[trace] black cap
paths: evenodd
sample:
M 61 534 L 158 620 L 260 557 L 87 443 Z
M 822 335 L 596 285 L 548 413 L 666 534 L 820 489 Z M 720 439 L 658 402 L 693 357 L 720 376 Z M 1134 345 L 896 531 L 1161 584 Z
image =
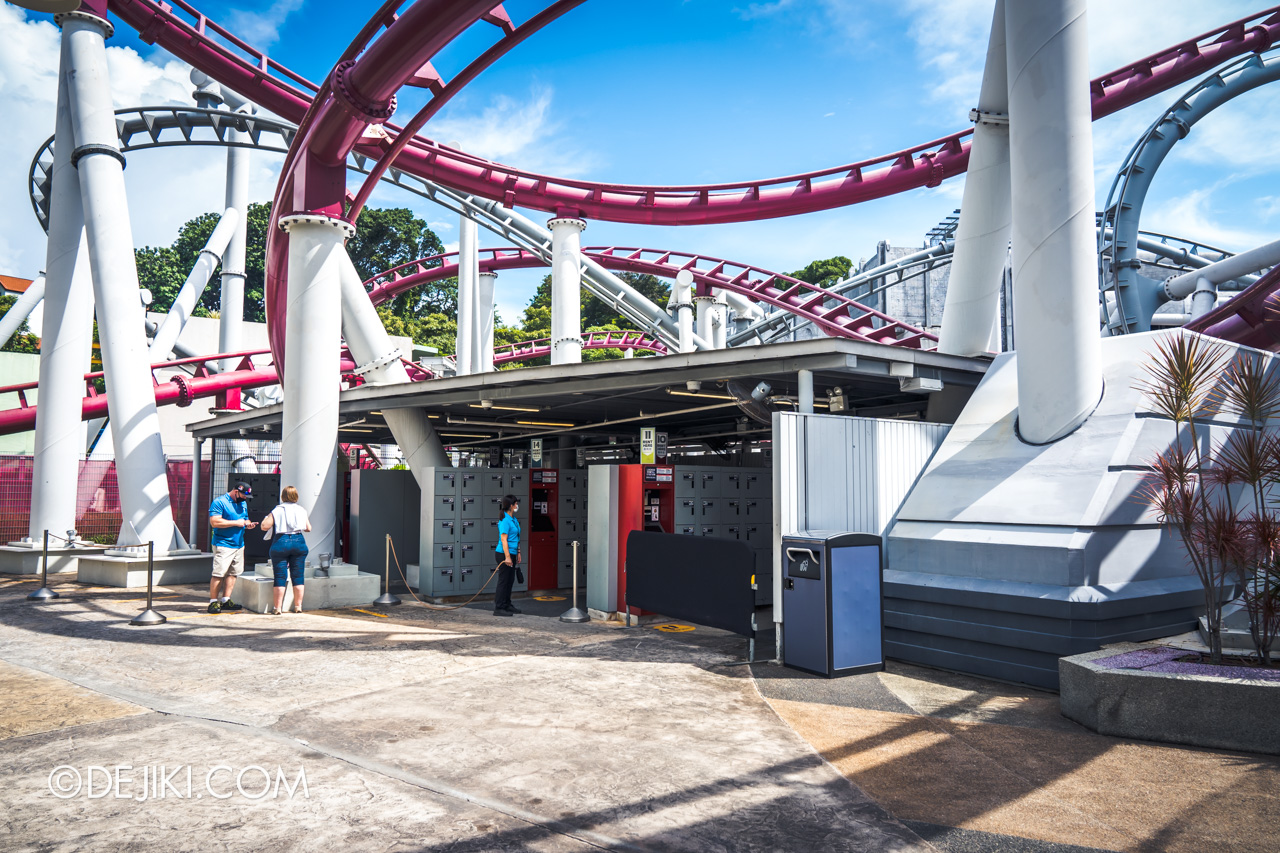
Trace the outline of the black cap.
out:
M 252 487 L 248 484 L 244 482 L 239 482 L 233 487 L 233 491 L 239 491 L 245 499 L 251 499 L 253 495 Z

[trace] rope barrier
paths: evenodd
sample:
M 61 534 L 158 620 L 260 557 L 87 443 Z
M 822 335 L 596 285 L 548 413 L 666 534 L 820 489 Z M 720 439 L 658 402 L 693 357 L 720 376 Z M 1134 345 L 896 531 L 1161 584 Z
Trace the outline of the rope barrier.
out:
M 474 601 L 482 594 L 489 584 L 497 575 L 497 571 L 491 571 L 490 577 L 474 595 L 467 601 L 457 605 L 440 605 L 425 601 L 416 594 L 408 583 L 399 562 L 393 540 L 387 537 L 391 544 L 391 553 L 397 567 L 397 571 L 410 595 L 427 609 L 442 611 L 452 611 L 465 607 Z

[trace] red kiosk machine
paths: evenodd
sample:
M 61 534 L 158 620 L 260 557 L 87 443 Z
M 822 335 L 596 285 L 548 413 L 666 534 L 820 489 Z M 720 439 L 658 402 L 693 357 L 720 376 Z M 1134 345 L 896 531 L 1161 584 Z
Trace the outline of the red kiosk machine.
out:
M 674 465 L 629 464 L 619 466 L 617 532 L 618 577 L 616 611 L 625 613 L 626 569 L 626 542 L 629 533 L 634 530 L 675 533 Z M 633 608 L 633 616 L 643 612 Z
M 557 469 L 540 468 L 530 470 L 530 494 L 528 548 L 526 561 L 529 590 L 552 590 L 558 588 L 558 539 L 559 473 Z

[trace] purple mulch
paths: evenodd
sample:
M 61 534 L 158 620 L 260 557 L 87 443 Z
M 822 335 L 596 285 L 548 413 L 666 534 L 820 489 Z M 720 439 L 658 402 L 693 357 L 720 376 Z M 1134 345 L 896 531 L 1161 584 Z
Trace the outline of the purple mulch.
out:
M 1112 669 L 1132 669 L 1151 672 L 1210 676 L 1235 679 L 1280 682 L 1280 670 L 1241 666 L 1220 666 L 1191 662 L 1180 662 L 1175 659 L 1190 654 L 1185 650 L 1163 647 L 1151 647 L 1124 653 L 1092 661 L 1096 665 Z

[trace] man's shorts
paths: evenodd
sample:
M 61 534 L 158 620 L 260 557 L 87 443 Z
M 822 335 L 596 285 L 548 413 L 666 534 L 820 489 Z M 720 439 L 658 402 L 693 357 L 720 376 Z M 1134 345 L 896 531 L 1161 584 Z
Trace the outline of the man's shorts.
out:
M 213 562 L 212 577 L 219 578 L 229 575 L 234 577 L 243 573 L 244 567 L 244 548 L 235 548 L 220 546 L 214 546 L 213 553 Z

